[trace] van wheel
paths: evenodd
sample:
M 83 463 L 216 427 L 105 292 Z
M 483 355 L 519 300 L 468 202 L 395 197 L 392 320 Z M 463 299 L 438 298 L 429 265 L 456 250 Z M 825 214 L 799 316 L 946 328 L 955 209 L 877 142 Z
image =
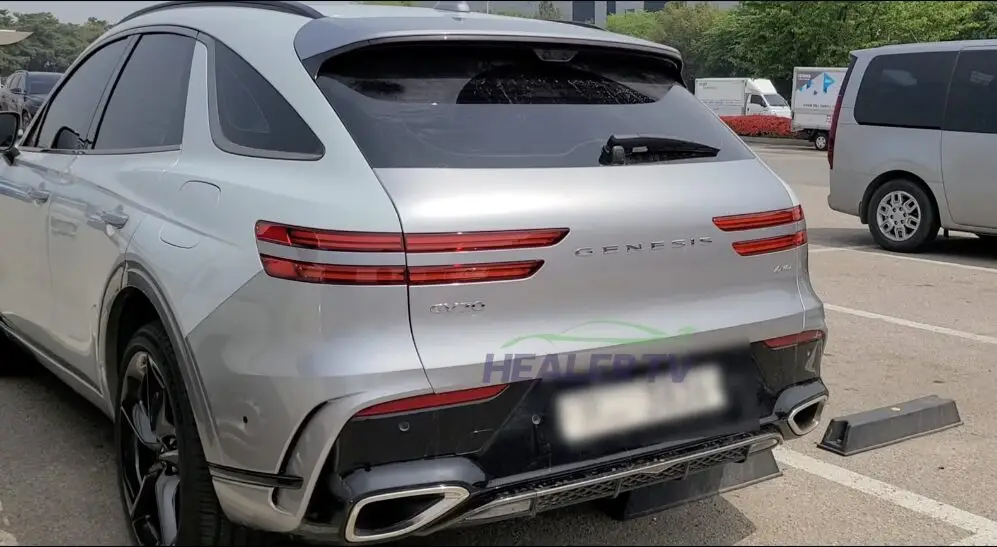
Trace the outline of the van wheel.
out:
M 179 374 L 177 358 L 162 324 L 156 321 L 141 327 L 130 340 L 122 356 L 123 369 L 118 394 L 115 427 L 119 482 L 126 520 L 135 545 L 264 545 L 268 534 L 242 527 L 228 520 L 219 505 L 187 395 Z
M 877 244 L 888 251 L 906 253 L 918 252 L 935 239 L 940 228 L 936 211 L 927 193 L 921 186 L 907 179 L 894 179 L 884 184 L 875 191 L 869 202 L 867 215 L 870 232 Z
M 818 132 L 815 137 L 813 142 L 815 149 L 819 151 L 823 151 L 827 150 L 828 144 L 828 137 L 827 133 L 823 132 Z

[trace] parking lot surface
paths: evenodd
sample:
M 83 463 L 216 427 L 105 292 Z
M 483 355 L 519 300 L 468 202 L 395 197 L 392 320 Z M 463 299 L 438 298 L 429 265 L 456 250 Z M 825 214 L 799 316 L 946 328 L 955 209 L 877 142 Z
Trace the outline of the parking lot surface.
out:
M 914 256 L 893 256 L 876 249 L 866 228 L 853 218 L 831 212 L 826 205 L 828 170 L 825 155 L 814 150 L 756 145 L 757 152 L 791 186 L 803 203 L 809 229 L 811 278 L 826 305 L 830 331 L 823 373 L 832 395 L 824 419 L 898 403 L 932 394 L 956 399 L 964 423 L 961 427 L 845 458 L 815 448 L 824 428 L 776 450 L 784 476 L 755 486 L 622 524 L 585 505 L 542 515 L 530 521 L 516 521 L 437 535 L 432 542 L 437 545 L 584 544 L 665 545 L 883 544 L 982 545 L 997 543 L 997 506 L 991 501 L 997 489 L 997 469 L 990 463 L 997 450 L 997 406 L 992 403 L 997 386 L 993 353 L 997 344 L 997 248 L 969 235 L 955 234 L 948 240 L 940 238 L 928 252 Z M 103 416 L 45 372 L 21 378 L 0 378 L 0 545 L 123 545 L 127 541 L 114 472 L 110 425 Z

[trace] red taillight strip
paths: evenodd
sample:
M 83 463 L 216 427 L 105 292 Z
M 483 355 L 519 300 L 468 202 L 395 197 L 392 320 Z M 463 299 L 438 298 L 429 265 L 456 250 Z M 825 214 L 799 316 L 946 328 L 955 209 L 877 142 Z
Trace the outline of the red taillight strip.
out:
M 812 330 L 791 335 L 774 338 L 762 341 L 769 349 L 782 349 L 801 344 L 812 342 L 823 339 L 824 331 L 816 330 Z
M 338 265 L 311 263 L 295 261 L 283 258 L 261 255 L 262 264 L 265 272 L 272 277 L 303 282 L 327 284 L 350 285 L 404 285 L 406 281 L 406 268 L 401 266 L 347 265 Z
M 362 410 L 354 416 L 358 417 L 366 417 L 439 408 L 456 405 L 482 401 L 493 398 L 501 394 L 509 386 L 502 384 L 449 392 L 416 396 L 388 402 L 375 405 Z
M 529 261 L 455 265 L 447 266 L 413 266 L 408 268 L 409 284 L 413 286 L 459 283 L 488 282 L 519 280 L 531 277 L 543 266 L 544 262 L 540 260 Z
M 438 253 L 471 251 L 523 249 L 553 246 L 565 238 L 569 231 L 565 228 L 451 233 L 418 233 L 405 235 L 390 233 L 331 231 L 287 226 L 259 220 L 256 225 L 256 236 L 259 241 L 293 247 L 317 250 L 345 252 L 389 252 Z
M 403 252 L 403 244 L 401 235 L 388 233 L 350 232 L 318 230 L 286 226 L 261 221 L 256 223 L 256 236 L 259 241 L 294 247 L 318 250 L 346 252 Z
M 803 209 L 799 205 L 788 209 L 719 217 L 714 217 L 713 222 L 718 228 L 724 231 L 739 231 L 766 228 L 790 224 L 804 219 Z
M 754 240 L 735 242 L 731 244 L 733 248 L 740 256 L 752 256 L 788 250 L 799 247 L 807 243 L 807 232 L 804 230 L 788 235 Z
M 520 280 L 532 277 L 543 265 L 543 261 L 531 261 L 435 266 L 418 266 L 407 268 L 403 266 L 359 265 L 338 265 L 304 262 L 265 255 L 260 255 L 264 270 L 270 276 L 282 279 L 313 283 L 344 285 L 405 285 L 416 286 Z
M 413 253 L 454 252 L 535 248 L 552 246 L 560 242 L 568 234 L 569 230 L 565 228 L 555 229 L 521 230 L 515 231 L 472 232 L 447 234 L 407 234 L 404 238 L 406 252 Z

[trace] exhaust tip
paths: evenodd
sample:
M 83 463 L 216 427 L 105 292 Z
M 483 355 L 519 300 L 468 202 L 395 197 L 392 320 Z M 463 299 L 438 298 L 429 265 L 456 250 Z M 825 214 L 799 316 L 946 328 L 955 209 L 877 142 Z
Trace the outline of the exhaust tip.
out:
M 344 531 L 346 541 L 352 543 L 374 542 L 398 538 L 412 533 L 426 526 L 445 514 L 468 498 L 470 494 L 464 487 L 443 485 L 380 494 L 364 498 L 355 504 L 349 514 Z
M 799 436 L 804 436 L 815 430 L 819 426 L 822 413 L 828 398 L 825 394 L 815 399 L 810 400 L 795 408 L 789 413 L 788 420 L 788 424 L 793 433 Z

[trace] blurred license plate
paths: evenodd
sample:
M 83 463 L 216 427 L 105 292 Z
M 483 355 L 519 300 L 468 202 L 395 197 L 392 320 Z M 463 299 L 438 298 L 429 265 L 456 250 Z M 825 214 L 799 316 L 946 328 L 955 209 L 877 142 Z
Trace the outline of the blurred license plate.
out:
M 657 375 L 651 379 L 643 379 L 570 392 L 560 395 L 556 402 L 560 433 L 566 441 L 575 442 L 590 440 L 612 434 L 696 417 L 703 414 L 723 409 L 727 404 L 721 370 L 715 364 L 691 368 L 681 381 L 674 381 L 670 375 Z

